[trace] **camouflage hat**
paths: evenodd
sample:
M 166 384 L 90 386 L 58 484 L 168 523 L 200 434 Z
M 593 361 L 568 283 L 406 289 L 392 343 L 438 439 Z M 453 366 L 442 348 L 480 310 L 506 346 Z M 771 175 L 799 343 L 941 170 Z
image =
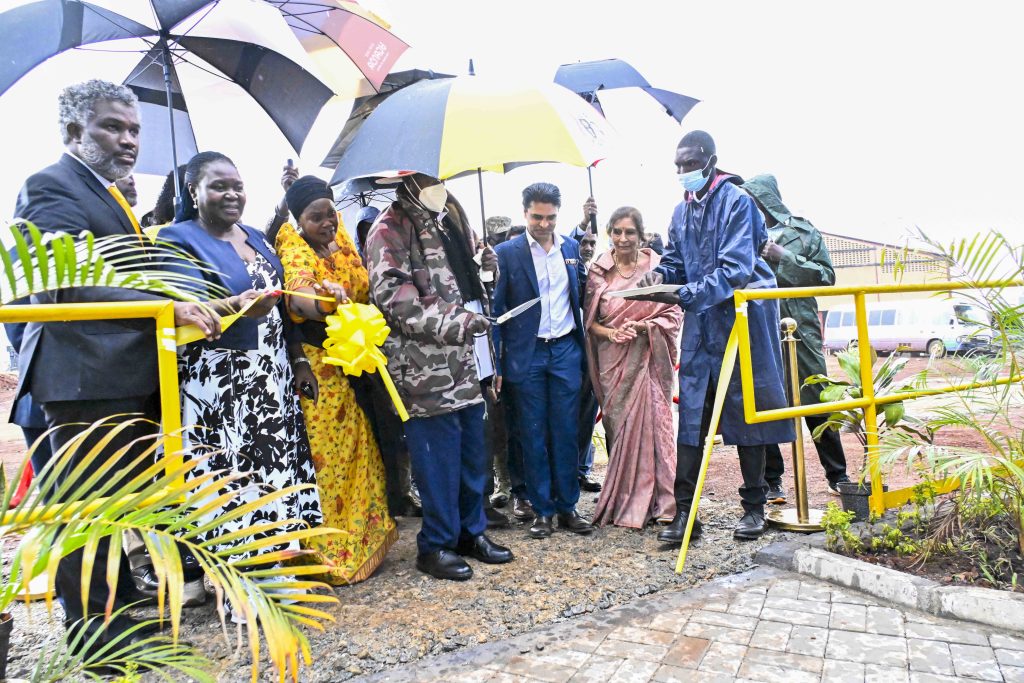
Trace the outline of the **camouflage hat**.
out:
M 493 216 L 486 219 L 485 226 L 487 233 L 496 235 L 506 233 L 510 228 L 512 224 L 511 218 L 504 216 Z

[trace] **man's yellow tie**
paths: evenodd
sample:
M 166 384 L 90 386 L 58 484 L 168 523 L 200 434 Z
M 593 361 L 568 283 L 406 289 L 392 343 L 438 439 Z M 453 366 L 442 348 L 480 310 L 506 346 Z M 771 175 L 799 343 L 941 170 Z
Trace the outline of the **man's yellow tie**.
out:
M 125 212 L 138 236 L 141 238 L 142 234 L 141 228 L 133 212 L 131 207 L 117 186 L 112 184 L 108 188 L 109 192 Z

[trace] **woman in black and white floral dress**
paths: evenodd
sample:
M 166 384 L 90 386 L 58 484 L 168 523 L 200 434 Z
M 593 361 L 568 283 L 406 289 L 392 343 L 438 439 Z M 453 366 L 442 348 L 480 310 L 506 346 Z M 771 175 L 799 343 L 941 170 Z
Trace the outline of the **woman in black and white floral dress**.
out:
M 314 471 L 300 407 L 294 388 L 296 372 L 304 382 L 313 379 L 301 350 L 290 362 L 280 299 L 261 293 L 282 288 L 282 265 L 260 232 L 239 222 L 245 202 L 244 186 L 232 162 L 219 153 L 204 152 L 191 159 L 186 170 L 186 183 L 191 199 L 185 213 L 186 220 L 163 229 L 159 236 L 208 264 L 214 272 L 190 272 L 217 283 L 232 293 L 223 308 L 236 310 L 255 298 L 263 297 L 214 342 L 198 341 L 179 348 L 179 374 L 186 445 L 207 447 L 215 453 L 189 473 L 193 478 L 213 470 L 248 473 L 248 477 L 232 484 L 238 491 L 223 512 L 230 512 L 268 492 L 303 484 L 313 485 L 249 512 L 207 533 L 206 540 L 252 528 L 254 533 L 227 542 L 219 550 L 227 550 L 266 536 L 322 524 Z M 274 550 L 299 549 L 298 542 L 276 545 Z

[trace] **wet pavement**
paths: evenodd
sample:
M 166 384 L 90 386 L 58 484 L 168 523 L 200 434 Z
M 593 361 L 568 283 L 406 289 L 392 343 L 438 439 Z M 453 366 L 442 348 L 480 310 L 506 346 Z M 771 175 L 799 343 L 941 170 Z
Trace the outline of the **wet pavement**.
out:
M 1001 633 L 977 624 L 945 620 L 909 609 L 896 609 L 875 598 L 795 574 L 768 568 L 759 568 L 743 574 L 724 578 L 685 592 L 659 594 L 625 606 L 507 640 L 420 662 L 364 679 L 372 682 L 445 680 L 449 683 L 536 681 L 552 683 L 601 681 L 720 682 L 735 681 L 938 683 L 949 681 L 1024 681 L 1024 636 Z

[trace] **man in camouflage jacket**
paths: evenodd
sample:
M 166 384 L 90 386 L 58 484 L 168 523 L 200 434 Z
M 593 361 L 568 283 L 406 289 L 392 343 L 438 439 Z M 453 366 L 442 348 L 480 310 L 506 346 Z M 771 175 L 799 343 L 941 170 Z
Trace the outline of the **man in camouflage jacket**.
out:
M 828 250 L 820 233 L 810 221 L 793 215 L 782 202 L 775 176 L 759 175 L 749 179 L 741 186 L 755 201 L 764 215 L 770 238 L 762 250 L 762 256 L 773 270 L 779 288 L 792 287 L 831 286 L 835 284 L 835 274 Z M 817 302 L 814 298 L 780 299 L 780 316 L 793 318 L 797 323 L 797 363 L 800 383 L 813 374 L 827 374 Z M 814 444 L 832 491 L 837 492 L 837 483 L 848 480 L 844 450 L 838 432 L 827 429 Z M 769 486 L 768 500 L 779 504 L 786 501 L 781 481 L 784 470 L 783 458 L 777 444 L 766 448 L 765 478 Z M 819 403 L 820 388 L 808 386 L 801 389 L 801 404 Z M 812 431 L 827 420 L 827 414 L 805 417 L 806 426 Z
M 479 311 L 483 292 L 474 256 L 474 236 L 461 206 L 436 179 L 422 174 L 401 175 L 395 201 L 379 217 L 369 233 L 366 252 L 372 299 L 392 328 L 384 347 L 389 372 L 411 417 L 405 424 L 406 439 L 423 508 L 422 528 L 418 536 L 417 568 L 438 578 L 462 580 L 472 577 L 472 570 L 460 555 L 467 555 L 491 564 L 512 561 L 512 552 L 492 542 L 484 533 L 483 493 L 488 472 L 483 429 L 484 407 L 478 364 L 490 362 L 474 353 L 475 336 L 486 335 L 490 323 Z M 483 267 L 494 270 L 497 261 L 488 249 Z

